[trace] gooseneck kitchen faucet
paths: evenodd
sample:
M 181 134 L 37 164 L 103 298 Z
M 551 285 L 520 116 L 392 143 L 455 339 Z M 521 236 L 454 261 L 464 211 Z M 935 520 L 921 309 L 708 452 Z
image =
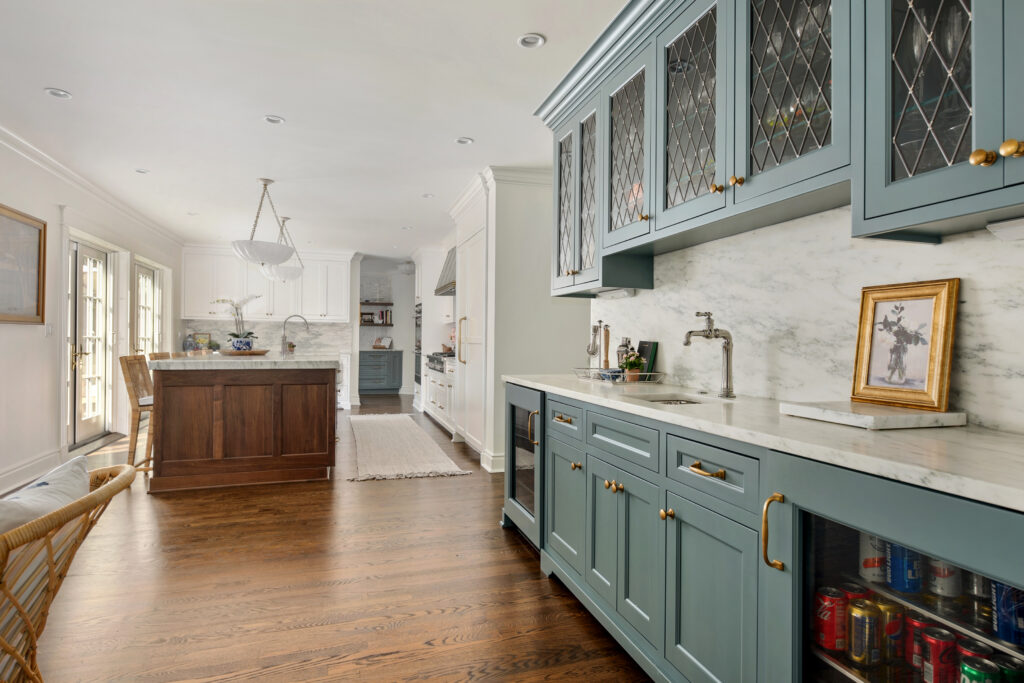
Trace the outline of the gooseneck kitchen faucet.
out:
M 722 339 L 723 364 L 722 371 L 722 388 L 718 397 L 727 398 L 736 398 L 733 392 L 732 367 L 733 336 L 727 330 L 716 328 L 711 312 L 696 312 L 696 317 L 706 317 L 706 325 L 704 329 L 688 331 L 684 339 L 684 346 L 691 346 L 691 337 L 695 336 L 709 339 Z
M 302 315 L 294 314 L 285 319 L 282 326 L 281 349 L 281 353 L 285 354 L 289 353 L 288 346 L 288 341 L 286 333 L 286 329 L 288 321 L 293 318 L 299 318 L 305 323 L 307 333 L 309 330 L 309 323 Z

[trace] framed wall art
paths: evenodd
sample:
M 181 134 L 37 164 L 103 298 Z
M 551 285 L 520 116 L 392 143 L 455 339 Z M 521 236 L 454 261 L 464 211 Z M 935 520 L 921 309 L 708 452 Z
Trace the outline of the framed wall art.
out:
M 0 322 L 44 324 L 45 290 L 46 228 L 45 222 L 0 204 Z
M 903 284 L 867 287 L 862 290 L 860 317 L 852 396 L 851 400 L 937 411 L 947 411 L 951 357 L 960 279 L 949 279 Z

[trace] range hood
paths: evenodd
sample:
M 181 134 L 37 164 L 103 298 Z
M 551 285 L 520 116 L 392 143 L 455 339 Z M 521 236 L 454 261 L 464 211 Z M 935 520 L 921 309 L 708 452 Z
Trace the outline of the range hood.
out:
M 454 296 L 456 289 L 456 250 L 453 246 L 447 254 L 434 293 L 438 296 Z

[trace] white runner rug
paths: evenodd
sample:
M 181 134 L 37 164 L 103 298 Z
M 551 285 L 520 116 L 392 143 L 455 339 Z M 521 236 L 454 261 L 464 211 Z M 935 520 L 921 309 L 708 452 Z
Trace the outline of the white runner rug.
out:
M 354 415 L 349 418 L 356 442 L 356 476 L 349 479 L 355 481 L 464 475 L 472 473 L 459 468 L 409 415 Z

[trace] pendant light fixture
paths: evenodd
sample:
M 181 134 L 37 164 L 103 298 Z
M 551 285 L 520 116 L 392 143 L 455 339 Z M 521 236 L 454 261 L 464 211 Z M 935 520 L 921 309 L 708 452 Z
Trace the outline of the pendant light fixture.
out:
M 280 217 L 280 230 L 284 239 L 283 243 L 291 246 L 295 259 L 294 263 L 289 260 L 283 263 L 275 265 L 265 264 L 261 266 L 261 271 L 264 276 L 272 280 L 278 280 L 285 282 L 297 279 L 302 276 L 304 269 L 304 265 L 298 253 L 294 240 L 287 228 L 286 223 L 291 219 L 288 217 Z
M 260 265 L 275 265 L 283 263 L 289 259 L 295 252 L 294 247 L 285 243 L 284 230 L 270 196 L 268 186 L 275 181 L 261 177 L 259 181 L 262 185 L 262 191 L 249 239 L 232 241 L 232 247 L 236 254 L 245 261 Z M 277 242 L 255 240 L 255 234 L 265 198 L 268 202 L 274 215 L 275 222 L 279 229 Z

